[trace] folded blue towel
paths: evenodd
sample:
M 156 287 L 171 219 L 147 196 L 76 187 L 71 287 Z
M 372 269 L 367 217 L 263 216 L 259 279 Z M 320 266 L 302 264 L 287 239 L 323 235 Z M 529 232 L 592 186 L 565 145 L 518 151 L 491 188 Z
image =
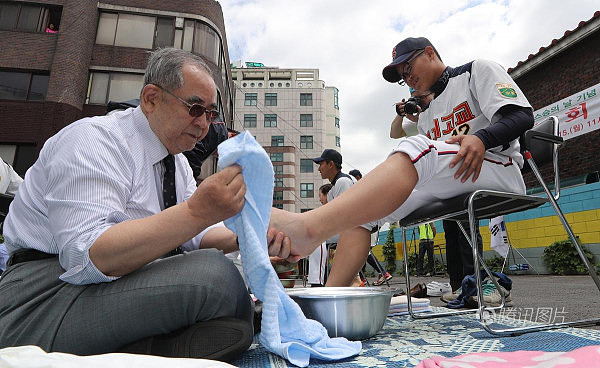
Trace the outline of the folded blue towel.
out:
M 218 147 L 220 170 L 235 163 L 241 166 L 247 189 L 245 197 L 246 202 L 241 212 L 225 221 L 225 225 L 238 235 L 244 272 L 254 295 L 263 302 L 262 313 L 262 325 L 259 340 L 268 350 L 285 358 L 297 366 L 304 367 L 308 365 L 311 357 L 326 360 L 338 360 L 358 354 L 362 347 L 361 342 L 351 342 L 344 338 L 330 338 L 325 328 L 318 322 L 306 318 L 300 308 L 285 292 L 269 260 L 266 238 L 269 222 L 272 203 L 274 176 L 272 165 L 265 151 L 256 141 L 248 131 L 221 143 Z

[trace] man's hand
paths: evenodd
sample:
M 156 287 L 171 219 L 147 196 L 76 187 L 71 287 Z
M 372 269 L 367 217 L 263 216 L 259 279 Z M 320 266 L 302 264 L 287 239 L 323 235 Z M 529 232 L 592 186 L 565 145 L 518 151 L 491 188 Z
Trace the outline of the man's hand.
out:
M 268 250 L 269 256 L 273 257 L 277 257 L 288 261 L 294 263 L 298 261 L 302 257 L 291 255 L 291 242 L 290 238 L 286 236 L 283 232 L 279 232 L 273 229 L 269 229 L 267 232 L 267 240 Z
M 481 169 L 485 152 L 485 147 L 482 141 L 477 136 L 471 135 L 458 135 L 448 139 L 444 142 L 451 144 L 456 143 L 460 143 L 460 148 L 454 159 L 453 159 L 448 167 L 452 168 L 461 161 L 463 162 L 453 177 L 457 180 L 464 172 L 464 175 L 460 181 L 464 183 L 473 173 L 472 181 L 474 182 L 478 179 Z
M 242 208 L 245 202 L 244 197 L 246 189 L 240 165 L 232 165 L 215 174 L 210 176 L 201 183 L 187 202 L 187 204 L 192 216 L 198 217 L 209 218 L 211 224 L 227 219 L 239 212 Z
M 404 107 L 406 103 L 406 99 L 402 99 L 402 101 L 397 103 L 396 104 L 396 110 L 399 116 L 403 117 L 405 116 L 411 121 L 416 123 L 420 114 L 422 111 L 421 107 L 417 105 L 417 110 L 419 111 L 415 114 L 408 114 L 404 111 Z

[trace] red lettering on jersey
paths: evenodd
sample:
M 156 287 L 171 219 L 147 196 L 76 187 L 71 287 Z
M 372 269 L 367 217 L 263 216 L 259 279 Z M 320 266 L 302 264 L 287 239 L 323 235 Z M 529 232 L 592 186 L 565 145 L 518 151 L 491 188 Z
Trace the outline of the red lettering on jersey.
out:
M 465 101 L 457 106 L 453 109 L 454 117 L 455 115 L 456 126 L 460 125 L 474 119 L 475 118 L 471 111 L 470 106 L 469 108 L 468 102 Z
M 456 127 L 465 123 L 475 118 L 469 106 L 467 100 L 454 107 L 451 113 L 447 115 L 440 118 L 443 124 L 445 122 L 445 129 L 440 133 L 440 128 L 439 124 L 438 119 L 434 119 L 434 123 L 435 127 L 431 131 L 434 136 L 435 141 L 443 135 L 447 135 L 452 133 Z
M 453 112 L 446 116 L 441 117 L 442 122 L 445 122 L 446 124 L 446 129 L 443 130 L 442 133 L 444 135 L 450 134 L 453 131 L 454 127 L 454 110 Z
M 432 132 L 433 138 L 429 137 L 429 138 L 435 140 L 436 140 L 441 137 L 440 130 L 438 119 L 434 119 L 433 124 L 434 122 L 434 128 L 430 130 L 431 134 Z M 428 131 L 428 136 L 429 136 L 429 132 Z

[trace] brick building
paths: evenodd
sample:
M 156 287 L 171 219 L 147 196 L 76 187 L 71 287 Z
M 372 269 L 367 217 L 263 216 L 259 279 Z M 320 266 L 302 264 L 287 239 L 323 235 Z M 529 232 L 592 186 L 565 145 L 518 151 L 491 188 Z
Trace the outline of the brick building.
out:
M 224 21 L 220 4 L 213 0 L 174 0 L 170 1 L 142 0 L 105 0 L 98 2 L 70 0 L 40 0 L 33 2 L 18 1 L 0 2 L 0 79 L 0 156 L 12 165 L 21 176 L 32 165 L 45 141 L 65 126 L 82 117 L 104 114 L 107 101 L 123 101 L 139 97 L 149 50 L 159 47 L 172 46 L 190 51 L 203 57 L 212 71 L 218 90 L 218 105 L 228 127 L 233 129 L 233 90 Z M 56 33 L 46 32 L 51 23 Z
M 518 63 L 515 67 L 509 68 L 508 72 L 526 95 L 535 110 L 542 108 L 594 85 L 600 83 L 600 11 L 596 11 L 591 19 L 580 22 L 577 28 L 566 31 L 560 39 L 554 39 L 547 47 L 541 47 L 537 53 L 529 55 L 527 59 Z M 596 130 L 565 141 L 559 152 L 559 163 L 561 179 L 566 183 L 581 183 L 597 181 L 600 164 L 600 157 L 597 152 L 600 145 L 600 130 Z M 528 187 L 537 186 L 537 182 L 532 173 L 526 173 L 525 180 Z M 545 178 L 551 178 L 553 168 L 549 165 L 541 170 Z M 599 116 L 587 118 L 599 120 Z

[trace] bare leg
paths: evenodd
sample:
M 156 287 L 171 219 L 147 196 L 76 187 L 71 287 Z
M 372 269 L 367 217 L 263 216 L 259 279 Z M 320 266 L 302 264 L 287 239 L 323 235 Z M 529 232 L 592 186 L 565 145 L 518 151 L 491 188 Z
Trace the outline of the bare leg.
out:
M 364 263 L 370 249 L 371 236 L 369 231 L 361 227 L 355 227 L 341 233 L 339 239 L 334 262 L 332 269 L 327 281 L 326 286 L 349 286 Z
M 272 210 L 270 227 L 283 233 L 291 239 L 291 255 L 303 257 L 309 255 L 317 246 L 330 237 L 336 234 L 340 234 L 348 229 L 352 229 L 370 221 L 377 220 L 386 216 L 402 205 L 411 193 L 417 183 L 418 175 L 408 155 L 398 152 L 389 157 L 362 179 L 334 200 L 314 210 L 300 214 L 277 210 Z M 355 274 L 362 264 L 354 270 Z M 365 257 L 361 257 L 364 264 L 366 253 Z M 343 264 L 336 267 L 344 267 Z

